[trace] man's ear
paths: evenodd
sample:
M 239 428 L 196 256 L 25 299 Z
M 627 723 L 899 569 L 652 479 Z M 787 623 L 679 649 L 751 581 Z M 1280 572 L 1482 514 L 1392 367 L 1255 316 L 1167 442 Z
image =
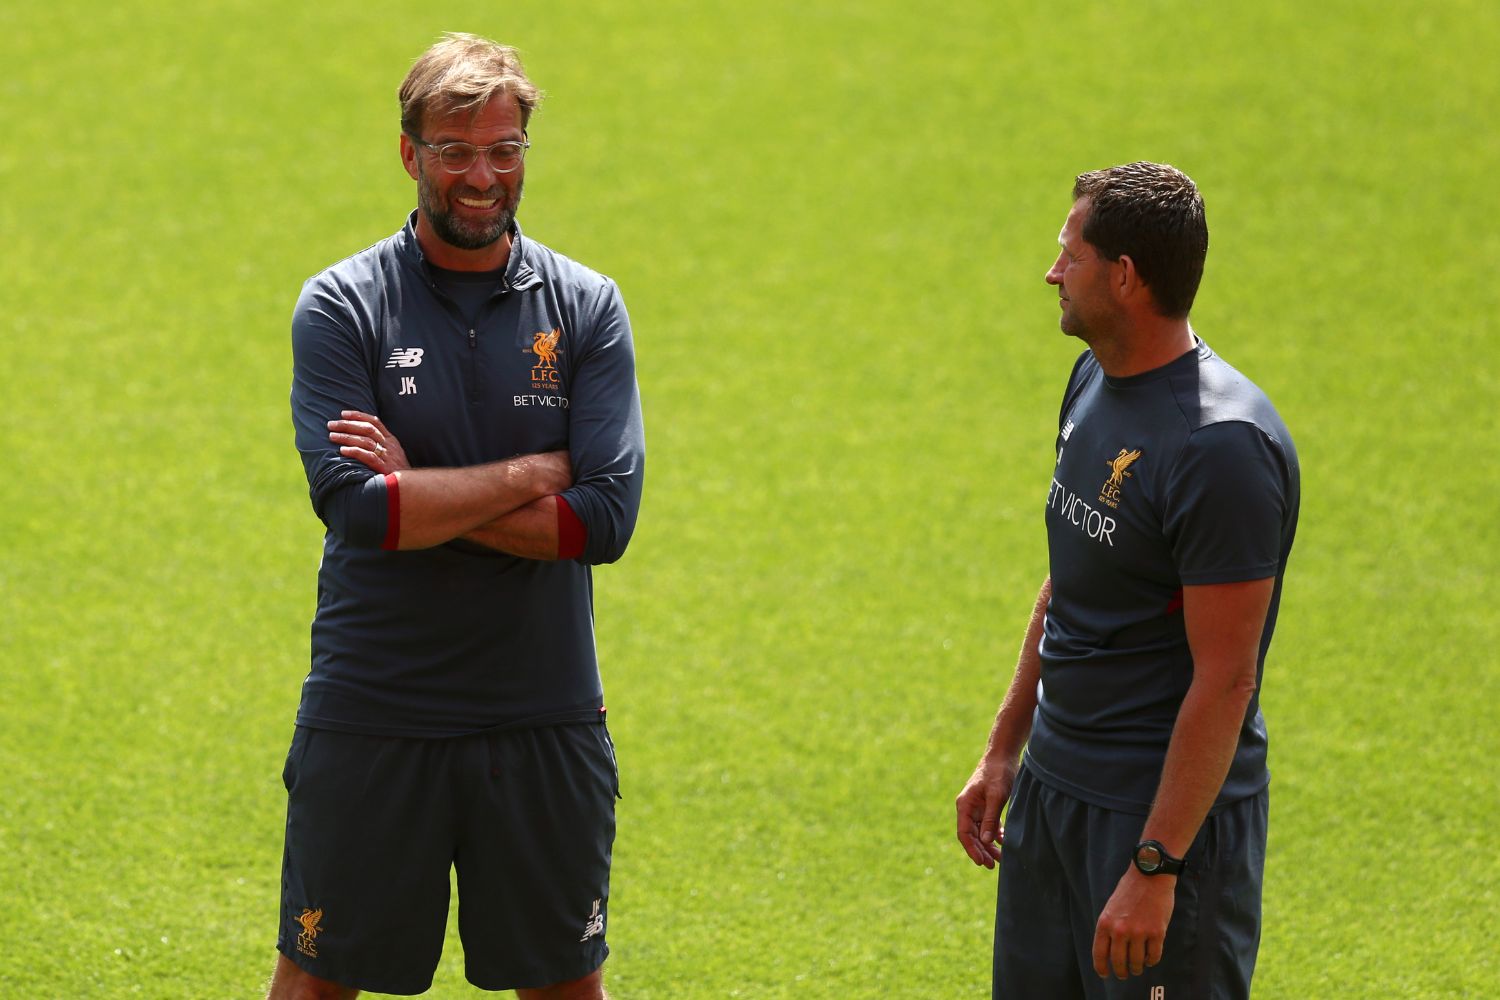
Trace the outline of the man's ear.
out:
M 1112 287 L 1118 300 L 1122 303 L 1128 302 L 1143 294 L 1150 295 L 1149 291 L 1141 277 L 1132 258 L 1128 255 L 1122 255 L 1114 264 L 1115 272 L 1112 276 Z
M 410 177 L 414 180 L 419 178 L 417 159 L 418 151 L 416 146 L 404 132 L 400 136 L 400 154 L 403 165 Z

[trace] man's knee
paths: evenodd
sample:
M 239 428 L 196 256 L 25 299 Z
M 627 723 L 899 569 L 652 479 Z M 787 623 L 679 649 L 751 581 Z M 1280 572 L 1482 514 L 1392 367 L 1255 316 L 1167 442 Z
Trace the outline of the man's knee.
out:
M 519 989 L 515 991 L 519 1000 L 608 1000 L 607 994 L 602 989 L 602 968 L 578 979 L 541 988 Z
M 312 975 L 299 967 L 284 955 L 279 955 L 277 964 L 267 996 L 267 1000 L 353 1000 L 359 991 Z

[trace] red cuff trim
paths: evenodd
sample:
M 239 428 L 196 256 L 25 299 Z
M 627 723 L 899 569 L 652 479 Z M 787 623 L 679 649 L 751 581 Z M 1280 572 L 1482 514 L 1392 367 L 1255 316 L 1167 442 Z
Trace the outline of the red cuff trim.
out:
M 396 550 L 399 544 L 400 534 L 400 501 L 398 476 L 393 472 L 384 476 L 386 486 L 387 504 L 387 530 L 381 548 L 387 550 Z
M 1182 588 L 1178 588 L 1170 600 L 1165 612 L 1166 615 L 1171 615 L 1182 609 L 1184 602 L 1184 597 Z
M 582 555 L 587 541 L 587 528 L 566 500 L 560 495 L 556 498 L 558 537 L 558 559 L 575 559 Z

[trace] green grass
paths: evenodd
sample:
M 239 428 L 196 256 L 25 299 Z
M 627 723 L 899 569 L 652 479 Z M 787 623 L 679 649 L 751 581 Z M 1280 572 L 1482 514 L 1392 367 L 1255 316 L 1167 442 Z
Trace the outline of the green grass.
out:
M 1491 3 L 1030 5 L 517 3 L 475 16 L 472 5 L 208 3 L 172 13 L 132 0 L 111 6 L 31 3 L 0 8 L 0 175 L 6 402 L 0 507 L 0 996 L 253 997 L 272 965 L 284 799 L 278 779 L 306 658 L 320 535 L 289 438 L 287 318 L 303 277 L 391 232 L 414 199 L 395 157 L 395 89 L 407 64 L 441 29 L 475 30 L 519 44 L 548 99 L 535 123 L 522 221 L 529 234 L 616 277 L 633 312 L 651 453 L 645 507 L 630 554 L 597 574 L 600 647 L 623 774 L 607 974 L 617 998 L 987 996 L 993 878 L 967 863 L 952 836 L 952 800 L 979 752 L 1046 560 L 1040 518 L 1059 392 L 1078 345 L 1057 333 L 1054 299 L 1042 283 L 1075 172 L 1144 156 L 1182 165 L 1204 188 L 1214 240 L 1195 327 L 1272 395 L 1298 439 L 1305 481 L 1302 523 L 1263 697 L 1273 736 L 1272 839 L 1257 998 L 1489 996 L 1500 969 L 1490 927 L 1500 902 L 1496 848 L 1500 618 L 1496 606 L 1500 282 L 1496 282 L 1500 17 Z M 433 995 L 470 997 L 452 935 Z

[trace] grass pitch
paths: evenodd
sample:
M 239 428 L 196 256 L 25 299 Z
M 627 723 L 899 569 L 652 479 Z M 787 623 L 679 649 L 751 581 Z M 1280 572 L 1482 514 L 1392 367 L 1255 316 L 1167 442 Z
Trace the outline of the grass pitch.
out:
M 443 29 L 479 31 L 520 45 L 548 98 L 535 122 L 522 221 L 528 233 L 618 279 L 634 319 L 651 452 L 645 505 L 631 553 L 597 574 L 599 641 L 623 777 L 607 972 L 615 997 L 985 997 L 994 876 L 972 868 L 953 839 L 952 800 L 979 752 L 1046 561 L 1041 519 L 1058 396 L 1078 345 L 1057 333 L 1054 298 L 1042 283 L 1076 172 L 1140 157 L 1171 161 L 1195 176 L 1206 196 L 1214 244 L 1194 318 L 1199 333 L 1271 394 L 1298 440 L 1305 508 L 1262 698 L 1272 731 L 1273 817 L 1258 998 L 1489 996 L 1500 969 L 1489 928 L 1497 908 L 1497 525 L 1500 282 L 1495 282 L 1500 22 L 1492 4 L 1085 4 L 1058 11 L 1017 4 L 514 4 L 496 12 L 460 5 L 209 3 L 172 13 L 129 0 L 109 7 L 31 4 L 0 9 L 3 335 L 8 386 L 0 512 L 0 995 L 85 997 L 255 997 L 272 964 L 283 800 L 278 778 L 306 658 L 320 534 L 290 440 L 287 318 L 303 277 L 393 231 L 414 199 L 396 156 L 396 87 L 408 62 Z M 452 937 L 433 996 L 474 996 Z

